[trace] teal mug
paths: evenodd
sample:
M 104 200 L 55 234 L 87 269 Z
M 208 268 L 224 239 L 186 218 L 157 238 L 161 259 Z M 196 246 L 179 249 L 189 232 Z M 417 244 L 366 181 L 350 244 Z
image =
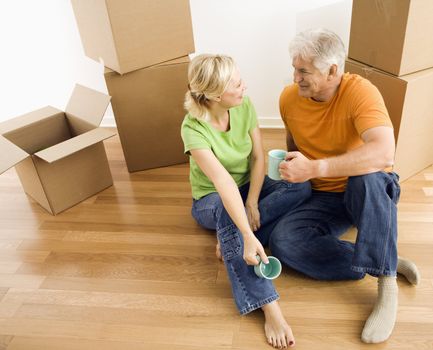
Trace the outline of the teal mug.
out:
M 256 257 L 259 262 L 259 264 L 254 266 L 254 270 L 256 275 L 261 278 L 269 279 L 271 280 L 276 278 L 281 274 L 282 268 L 281 262 L 275 257 L 271 256 L 268 256 L 269 263 L 267 264 L 266 264 L 262 261 L 261 260 L 259 256 Z
M 284 162 L 287 152 L 284 150 L 275 149 L 268 152 L 268 177 L 274 180 L 281 180 L 279 169 L 279 165 L 283 160 Z

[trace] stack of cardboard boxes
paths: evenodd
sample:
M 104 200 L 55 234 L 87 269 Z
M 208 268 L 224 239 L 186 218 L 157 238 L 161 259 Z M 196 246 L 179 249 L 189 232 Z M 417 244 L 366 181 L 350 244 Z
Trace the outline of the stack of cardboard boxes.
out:
M 345 70 L 349 72 L 358 74 L 370 80 L 381 92 L 393 123 L 396 141 L 395 171 L 400 175 L 400 179 L 404 180 L 420 171 L 433 163 L 433 2 L 429 0 L 353 0 L 353 6 L 348 59 Z
M 187 89 L 187 69 L 189 61 L 188 53 L 194 53 L 194 45 L 189 0 L 71 0 L 86 55 L 96 60 L 102 59 L 106 68 L 104 74 L 108 90 L 112 98 L 112 106 L 127 166 L 130 172 L 186 162 L 187 158 L 183 152 L 183 146 L 180 134 L 180 127 L 185 113 L 183 107 L 184 96 Z

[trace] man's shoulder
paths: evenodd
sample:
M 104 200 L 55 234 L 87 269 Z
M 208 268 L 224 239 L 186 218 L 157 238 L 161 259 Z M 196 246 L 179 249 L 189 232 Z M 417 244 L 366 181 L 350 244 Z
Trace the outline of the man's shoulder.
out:
M 290 96 L 296 94 L 297 96 L 298 92 L 298 88 L 297 84 L 292 84 L 285 86 L 285 87 L 282 92 L 281 95 L 286 95 Z
M 375 89 L 375 86 L 367 79 L 357 74 L 347 73 L 346 72 L 343 76 L 343 83 L 346 91 L 350 92 L 354 92 L 358 93 L 364 90 L 368 91 L 372 89 Z
M 298 97 L 298 88 L 297 84 L 292 84 L 287 86 L 283 89 L 283 90 L 280 95 L 280 104 L 294 99 Z

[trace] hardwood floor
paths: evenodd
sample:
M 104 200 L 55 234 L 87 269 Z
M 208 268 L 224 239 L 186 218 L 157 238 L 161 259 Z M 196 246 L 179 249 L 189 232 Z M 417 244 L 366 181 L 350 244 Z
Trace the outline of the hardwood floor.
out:
M 0 349 L 17 350 L 97 350 L 117 350 L 168 349 L 172 350 L 267 349 L 263 333 L 263 317 L 260 311 L 243 317 L 237 315 L 224 267 L 215 257 L 215 233 L 199 228 L 190 215 L 191 198 L 186 164 L 128 174 L 118 138 L 113 138 L 105 143 L 114 180 L 114 186 L 56 216 L 51 216 L 24 194 L 16 174 L 12 168 L 0 177 Z M 399 206 L 399 254 L 415 261 L 423 275 L 419 287 L 410 286 L 402 277 L 397 280 L 400 288 L 398 319 L 392 336 L 386 343 L 375 345 L 361 344 L 360 335 L 364 322 L 372 307 L 376 294 L 376 280 L 370 277 L 354 282 L 317 282 L 288 269 L 275 282 L 281 297 L 281 306 L 296 336 L 297 349 L 433 349 L 433 166 L 403 183 Z M 263 130 L 265 148 L 284 148 L 284 130 Z M 352 229 L 345 237 L 352 240 L 357 233 Z

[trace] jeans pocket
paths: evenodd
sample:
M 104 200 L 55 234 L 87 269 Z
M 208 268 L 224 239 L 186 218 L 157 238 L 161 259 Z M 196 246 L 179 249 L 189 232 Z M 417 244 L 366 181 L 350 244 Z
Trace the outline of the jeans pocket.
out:
M 218 239 L 220 243 L 221 251 L 223 257 L 226 262 L 241 254 L 242 246 L 241 240 L 239 236 L 239 233 L 235 226 L 233 226 L 233 229 L 222 232 L 218 232 Z
M 393 203 L 396 204 L 398 203 L 400 196 L 401 189 L 398 181 L 398 178 L 393 178 L 386 186 L 386 192 Z

